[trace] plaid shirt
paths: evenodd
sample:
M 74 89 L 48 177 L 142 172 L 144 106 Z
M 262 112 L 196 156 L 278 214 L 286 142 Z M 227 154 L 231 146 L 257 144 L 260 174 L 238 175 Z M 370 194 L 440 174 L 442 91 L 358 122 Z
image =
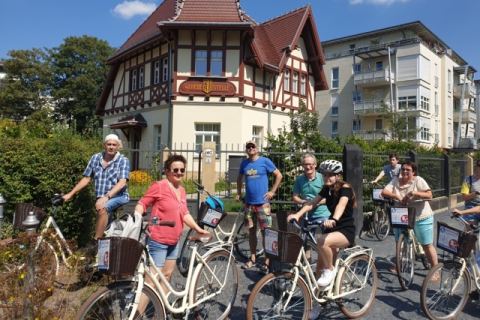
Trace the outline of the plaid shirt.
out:
M 102 153 L 94 154 L 91 158 L 82 176 L 91 177 L 95 180 L 95 188 L 96 198 L 101 197 L 111 190 L 117 183 L 121 179 L 129 179 L 130 166 L 129 159 L 117 152 L 113 160 L 109 162 L 106 168 L 102 168 L 103 151 Z M 114 196 L 118 196 L 124 194 L 128 195 L 127 185 Z

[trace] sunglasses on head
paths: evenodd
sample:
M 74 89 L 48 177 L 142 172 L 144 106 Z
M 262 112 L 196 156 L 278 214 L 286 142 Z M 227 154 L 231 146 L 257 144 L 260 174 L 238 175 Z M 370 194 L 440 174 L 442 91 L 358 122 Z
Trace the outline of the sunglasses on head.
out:
M 247 146 L 246 144 L 246 149 L 254 149 L 257 147 L 253 144 L 248 144 Z
M 171 172 L 176 173 L 180 173 L 178 172 L 182 173 L 185 173 L 185 168 L 173 168 L 175 169 L 170 169 Z

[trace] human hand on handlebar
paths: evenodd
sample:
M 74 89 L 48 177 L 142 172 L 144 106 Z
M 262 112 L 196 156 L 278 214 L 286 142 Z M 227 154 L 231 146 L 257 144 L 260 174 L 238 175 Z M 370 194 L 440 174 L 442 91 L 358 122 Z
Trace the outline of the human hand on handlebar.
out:
M 455 209 L 452 210 L 452 214 L 457 217 L 462 215 L 462 212 L 459 210 L 455 208 Z
M 290 222 L 292 220 L 296 220 L 298 222 L 300 218 L 300 216 L 299 215 L 295 213 L 296 214 L 289 214 L 287 217 L 287 222 Z

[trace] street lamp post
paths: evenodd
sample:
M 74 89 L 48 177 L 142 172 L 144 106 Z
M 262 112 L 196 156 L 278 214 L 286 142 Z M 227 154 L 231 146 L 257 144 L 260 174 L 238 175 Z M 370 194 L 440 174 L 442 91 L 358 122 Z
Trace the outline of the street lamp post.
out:
M 35 233 L 36 229 L 40 222 L 33 211 L 30 211 L 24 221 L 22 221 L 23 226 L 24 226 L 29 237 L 29 252 L 27 256 L 26 265 L 26 269 L 25 288 L 26 298 L 24 303 L 23 314 L 25 318 L 29 319 L 33 319 L 33 306 L 30 294 L 35 287 L 35 279 L 34 256 L 33 237 L 32 237 Z

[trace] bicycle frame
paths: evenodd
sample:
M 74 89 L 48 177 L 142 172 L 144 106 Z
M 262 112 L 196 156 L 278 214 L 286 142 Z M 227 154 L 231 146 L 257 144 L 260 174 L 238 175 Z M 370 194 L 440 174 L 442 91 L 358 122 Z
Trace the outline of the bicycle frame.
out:
M 192 256 L 196 259 L 190 259 L 189 264 L 189 270 L 187 275 L 185 288 L 181 291 L 176 291 L 169 282 L 160 270 L 156 267 L 154 261 L 146 249 L 142 255 L 141 261 L 139 264 L 135 278 L 138 284 L 135 293 L 134 305 L 128 319 L 133 320 L 136 311 L 140 302 L 143 286 L 149 286 L 155 293 L 164 306 L 170 313 L 179 314 L 185 313 L 185 318 L 188 318 L 189 311 L 215 296 L 221 293 L 226 283 L 228 273 L 225 274 L 223 279 L 219 279 L 214 270 L 209 267 L 204 258 L 213 252 L 222 251 L 227 251 L 229 254 L 228 264 L 233 263 L 233 245 L 227 250 L 218 247 L 211 249 L 203 255 L 198 254 L 198 245 L 196 244 L 190 249 L 193 250 Z M 203 266 L 207 269 L 215 282 L 220 285 L 219 290 L 194 302 L 195 298 L 194 284 L 199 275 L 200 270 Z M 169 294 L 182 299 L 182 304 L 177 308 L 168 301 Z M 153 287 L 149 284 L 145 283 L 145 275 L 151 279 L 153 283 Z M 162 285 L 167 289 L 168 293 L 164 292 Z M 198 264 L 195 266 L 195 261 Z M 147 265 L 150 267 L 145 267 Z
M 422 255 L 420 256 L 426 255 L 422 246 L 418 241 L 416 237 L 413 229 L 409 228 L 407 228 L 407 229 L 403 231 L 407 237 L 412 240 L 413 247 L 415 255 Z
M 204 244 L 203 246 L 209 248 L 208 252 L 219 247 L 223 247 L 227 248 L 228 251 L 231 245 L 232 247 L 233 245 L 233 240 L 236 234 L 237 229 L 238 221 L 240 214 L 238 214 L 235 218 L 234 222 L 229 232 L 225 232 L 221 227 L 220 224 L 215 228 L 211 228 L 213 231 L 216 240 L 215 241 Z M 227 236 L 227 240 L 222 239 Z

